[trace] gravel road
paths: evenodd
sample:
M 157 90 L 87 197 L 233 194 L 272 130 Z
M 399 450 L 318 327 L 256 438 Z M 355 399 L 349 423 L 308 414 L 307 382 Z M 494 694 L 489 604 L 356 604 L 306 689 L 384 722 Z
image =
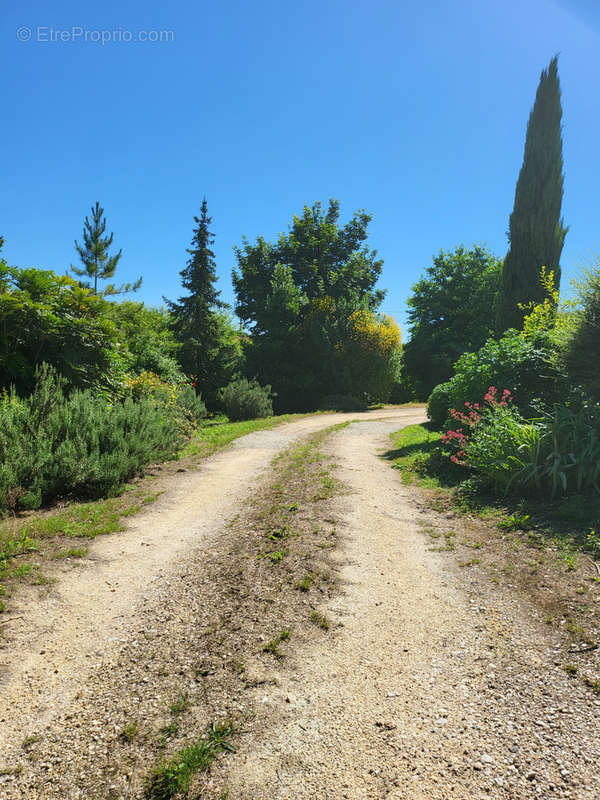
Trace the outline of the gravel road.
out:
M 241 438 L 232 448 L 203 462 L 198 471 L 179 474 L 167 481 L 165 494 L 145 513 L 131 520 L 127 532 L 96 540 L 82 569 L 64 577 L 44 602 L 23 601 L 21 622 L 0 654 L 0 799 L 72 799 L 93 796 L 68 780 L 53 784 L 52 771 L 75 775 L 80 745 L 88 760 L 103 747 L 102 709 L 95 707 L 102 667 L 112 664 L 124 693 L 138 643 L 139 610 L 143 605 L 147 629 L 155 612 L 159 632 L 167 595 L 177 598 L 178 578 L 188 560 L 199 570 L 217 535 L 226 537 L 228 524 L 278 451 L 301 437 L 346 419 L 360 419 L 332 437 L 329 446 L 339 465 L 338 475 L 350 491 L 333 500 L 333 513 L 339 518 L 337 558 L 342 591 L 320 610 L 339 626 L 314 641 L 300 643 L 288 667 L 279 668 L 277 682 L 250 689 L 256 713 L 237 743 L 238 751 L 219 763 L 230 800 L 380 800 L 568 797 L 583 800 L 600 799 L 599 699 L 563 672 L 556 660 L 557 643 L 529 605 L 475 571 L 459 570 L 448 553 L 434 552 L 422 529 L 429 519 L 414 501 L 414 493 L 378 454 L 389 447 L 389 433 L 423 418 L 420 409 L 384 410 L 372 413 L 315 417 Z M 52 741 L 56 759 L 30 760 L 16 772 L 12 769 L 27 756 L 22 742 L 34 732 Z M 100 788 L 92 792 L 94 797 L 134 798 L 141 794 Z M 84 706 L 92 735 L 75 731 Z M 68 731 L 69 753 L 60 752 L 60 740 Z
M 400 427 L 397 419 L 351 425 L 330 441 L 350 493 L 336 502 L 345 521 L 340 555 L 346 587 L 341 598 L 322 611 L 343 625 L 331 641 L 296 657 L 302 668 L 286 677 L 264 702 L 251 739 L 233 760 L 226 780 L 232 800 L 343 800 L 396 800 L 566 797 L 589 800 L 600 798 L 600 699 L 573 682 L 556 662 L 555 642 L 532 608 L 482 576 L 457 568 L 447 553 L 433 552 L 428 537 L 419 531 L 429 522 L 414 502 L 414 489 L 402 485 L 398 474 L 376 454 L 389 446 L 388 434 Z

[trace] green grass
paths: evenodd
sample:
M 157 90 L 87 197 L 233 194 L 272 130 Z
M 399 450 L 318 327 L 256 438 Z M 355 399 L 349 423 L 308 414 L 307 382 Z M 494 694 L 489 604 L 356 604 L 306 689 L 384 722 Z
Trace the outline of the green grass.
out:
M 300 579 L 295 582 L 294 587 L 296 589 L 303 592 L 307 592 L 310 590 L 313 580 L 312 575 L 307 574 Z
M 393 468 L 402 472 L 402 482 L 409 485 L 415 482 L 433 488 L 441 485 L 438 477 L 423 474 L 425 463 L 434 448 L 439 447 L 441 443 L 441 432 L 430 430 L 429 423 L 408 426 L 390 436 L 394 448 L 386 452 L 383 456 L 386 460 L 393 461 Z
M 281 415 L 252 420 L 233 422 L 226 421 L 223 417 L 208 421 L 199 428 L 188 443 L 179 454 L 179 459 L 194 456 L 206 457 L 219 450 L 224 448 L 237 438 L 257 431 L 271 429 L 281 424 L 305 418 L 312 414 L 285 414 Z
M 83 546 L 65 547 L 65 539 L 93 539 L 97 536 L 106 535 L 125 530 L 123 519 L 140 511 L 140 500 L 144 493 L 138 486 L 127 484 L 120 496 L 88 502 L 74 502 L 62 510 L 28 514 L 26 516 L 0 519 L 0 582 L 6 583 L 6 592 L 10 594 L 12 586 L 21 582 L 39 583 L 39 566 L 46 559 L 74 559 L 86 557 L 87 548 Z M 149 503 L 159 495 L 144 497 L 143 503 Z
M 451 502 L 457 511 L 493 520 L 503 532 L 534 531 L 524 543 L 530 547 L 555 550 L 559 562 L 568 570 L 575 569 L 575 555 L 584 550 L 594 558 L 600 558 L 600 536 L 595 531 L 600 514 L 600 495 L 592 493 L 564 497 L 554 501 L 532 497 L 497 497 L 470 491 L 454 491 L 471 473 L 450 463 L 448 456 L 440 447 L 441 433 L 433 430 L 426 424 L 407 426 L 390 436 L 394 447 L 382 456 L 393 463 L 392 467 L 401 471 L 403 483 L 441 490 L 441 511 Z
M 185 794 L 189 790 L 191 782 L 195 774 L 207 770 L 220 752 L 225 751 L 233 752 L 234 749 L 229 740 L 232 733 L 232 725 L 228 723 L 221 724 L 213 723 L 208 729 L 204 738 L 179 750 L 170 758 L 162 763 L 153 773 L 146 788 L 145 795 L 146 800 L 169 800 L 179 794 Z
M 64 550 L 57 551 L 54 555 L 54 558 L 58 559 L 75 558 L 83 558 L 87 555 L 88 549 L 85 547 L 75 547 Z
M 173 715 L 178 715 L 189 709 L 191 704 L 189 698 L 188 692 L 180 692 L 170 706 L 170 710 Z

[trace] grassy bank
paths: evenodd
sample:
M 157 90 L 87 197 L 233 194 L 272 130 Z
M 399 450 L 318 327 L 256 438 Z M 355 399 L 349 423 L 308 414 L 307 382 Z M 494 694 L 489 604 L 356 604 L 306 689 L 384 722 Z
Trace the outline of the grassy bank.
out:
M 392 466 L 401 472 L 403 483 L 410 485 L 414 483 L 423 488 L 434 489 L 451 500 L 454 508 L 458 511 L 479 516 L 485 519 L 495 519 L 503 529 L 518 529 L 520 524 L 527 531 L 536 531 L 538 537 L 560 541 L 562 548 L 585 552 L 600 559 L 600 536 L 596 547 L 594 534 L 590 535 L 600 520 L 600 496 L 591 493 L 565 496 L 552 501 L 533 497 L 515 496 L 499 497 L 473 491 L 468 483 L 471 473 L 464 467 L 453 465 L 449 458 L 452 452 L 443 447 L 440 432 L 432 430 L 429 423 L 409 426 L 391 436 L 393 447 L 384 457 L 393 462 Z

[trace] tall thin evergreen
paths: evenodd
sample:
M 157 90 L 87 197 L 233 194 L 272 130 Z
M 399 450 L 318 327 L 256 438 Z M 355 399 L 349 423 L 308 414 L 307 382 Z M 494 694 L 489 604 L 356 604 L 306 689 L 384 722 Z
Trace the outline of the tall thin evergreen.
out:
M 497 332 L 501 333 L 510 327 L 521 328 L 524 312 L 518 305 L 543 301 L 545 295 L 540 280 L 541 266 L 553 270 L 557 287 L 560 283 L 560 259 L 568 227 L 564 226 L 561 211 L 563 193 L 562 114 L 560 85 L 557 66 L 558 57 L 554 56 L 547 69 L 542 71 L 534 105 L 528 121 L 523 161 L 516 187 L 514 205 L 509 224 L 509 250 L 504 262 L 501 287 L 497 305 Z
M 91 221 L 86 215 L 83 231 L 83 246 L 75 240 L 75 246 L 84 268 L 71 265 L 72 272 L 79 277 L 93 279 L 93 293 L 98 295 L 98 280 L 107 280 L 113 277 L 122 254 L 122 250 L 111 256 L 108 251 L 112 244 L 114 234 L 105 235 L 106 227 L 106 220 L 104 216 L 104 210 L 97 201 L 91 208 Z M 141 285 L 141 278 L 133 284 L 124 284 L 118 287 L 111 284 L 107 285 L 100 293 L 104 295 L 111 295 L 118 294 L 132 290 L 136 291 Z M 84 287 L 92 289 L 90 282 L 85 280 L 80 282 Z
M 199 390 L 211 385 L 213 380 L 212 367 L 219 350 L 219 321 L 216 311 L 228 307 L 219 298 L 220 293 L 216 288 L 216 265 L 214 252 L 211 248 L 215 238 L 210 229 L 212 218 L 208 216 L 206 197 L 202 202 L 200 218 L 194 217 L 196 227 L 193 232 L 192 245 L 187 251 L 190 256 L 184 269 L 180 272 L 183 287 L 189 292 L 175 302 L 165 299 L 172 316 L 172 326 L 177 339 L 180 343 L 179 360 L 184 371 L 193 378 Z

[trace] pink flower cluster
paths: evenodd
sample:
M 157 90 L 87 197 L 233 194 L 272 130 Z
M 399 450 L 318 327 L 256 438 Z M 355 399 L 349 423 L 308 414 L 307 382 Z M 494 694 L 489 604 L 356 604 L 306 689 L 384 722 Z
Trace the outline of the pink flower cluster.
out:
M 465 402 L 465 411 L 460 411 L 456 409 L 451 409 L 450 414 L 453 419 L 461 422 L 463 427 L 447 431 L 441 438 L 442 443 L 451 446 L 456 449 L 456 453 L 450 456 L 451 461 L 462 466 L 469 466 L 465 460 L 465 447 L 468 442 L 469 434 L 465 432 L 465 428 L 470 432 L 481 420 L 486 405 L 491 408 L 498 406 L 506 406 L 512 399 L 512 394 L 510 390 L 504 389 L 499 400 L 498 397 L 498 389 L 491 385 L 483 398 L 484 404 Z
M 491 406 L 506 406 L 512 399 L 512 394 L 509 389 L 504 389 L 500 400 L 498 400 L 498 389 L 492 385 L 484 397 L 484 402 Z

